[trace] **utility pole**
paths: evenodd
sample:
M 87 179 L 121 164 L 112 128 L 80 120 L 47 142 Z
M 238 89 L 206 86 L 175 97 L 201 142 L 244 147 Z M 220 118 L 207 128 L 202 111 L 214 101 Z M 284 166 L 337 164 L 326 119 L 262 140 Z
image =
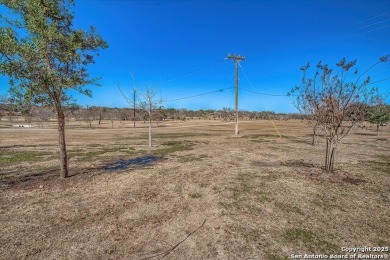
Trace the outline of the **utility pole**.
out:
M 133 73 L 130 73 L 132 79 L 133 93 L 133 128 L 137 127 L 135 126 L 136 116 L 135 118 L 136 114 L 136 91 L 135 86 L 134 77 Z
M 237 55 L 234 55 L 228 54 L 227 59 L 229 59 L 234 60 L 235 64 L 235 115 L 236 119 L 235 124 L 235 135 L 238 136 L 238 96 L 238 84 L 239 80 L 238 75 L 238 70 L 239 62 L 246 59 L 245 58 L 245 57 Z
M 134 129 L 136 126 L 135 127 L 136 116 L 135 118 L 136 114 L 136 89 L 134 88 L 133 103 L 133 117 Z

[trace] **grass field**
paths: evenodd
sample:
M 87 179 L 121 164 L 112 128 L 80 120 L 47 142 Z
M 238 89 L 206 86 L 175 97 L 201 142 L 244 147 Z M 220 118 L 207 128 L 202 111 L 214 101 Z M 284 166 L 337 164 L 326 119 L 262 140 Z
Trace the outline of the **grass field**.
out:
M 311 146 L 310 127 L 299 121 L 275 121 L 282 137 L 281 139 L 270 121 L 240 122 L 240 137 L 234 137 L 234 124 L 217 121 L 192 120 L 185 122 L 164 122 L 154 129 L 154 147 L 149 151 L 147 147 L 147 129 L 145 124 L 137 122 L 137 128 L 131 128 L 131 122 L 124 124 L 116 122 L 112 130 L 109 120 L 90 129 L 84 124 L 72 122 L 67 131 L 67 139 L 71 177 L 59 180 L 57 131 L 54 124 L 47 128 L 0 128 L 0 259 L 151 259 L 270 259 L 289 259 L 291 254 L 344 254 L 340 247 L 372 246 L 390 246 L 390 127 L 386 126 L 378 136 L 373 126 L 369 129 L 357 129 L 342 141 L 338 154 L 335 174 L 326 174 L 321 169 L 324 159 L 324 142 Z M 152 155 L 158 159 L 152 163 L 120 170 L 108 170 L 108 166 L 120 160 L 128 160 Z

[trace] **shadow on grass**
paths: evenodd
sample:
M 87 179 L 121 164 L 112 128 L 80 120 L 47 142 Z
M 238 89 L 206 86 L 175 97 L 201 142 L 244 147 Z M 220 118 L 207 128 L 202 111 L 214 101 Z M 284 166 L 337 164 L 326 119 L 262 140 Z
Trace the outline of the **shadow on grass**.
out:
M 106 170 L 113 171 L 129 169 L 129 168 L 136 167 L 150 166 L 151 165 L 159 159 L 159 157 L 152 155 L 145 155 L 147 156 L 143 156 L 127 160 L 123 160 L 123 159 L 116 161 L 118 162 L 113 163 L 103 166 L 103 169 Z
M 367 133 L 357 132 L 353 134 L 355 134 L 355 135 L 370 136 L 377 136 L 378 135 L 377 132 L 373 133 Z
M 59 169 L 55 168 L 50 168 L 41 171 L 33 172 L 26 172 L 21 174 L 20 175 L 19 170 L 15 171 L 7 172 L 1 174 L 0 177 L 0 184 L 3 185 L 11 187 L 14 186 L 22 184 L 26 184 L 34 183 L 37 181 L 47 180 L 47 179 L 55 177 L 59 178 Z

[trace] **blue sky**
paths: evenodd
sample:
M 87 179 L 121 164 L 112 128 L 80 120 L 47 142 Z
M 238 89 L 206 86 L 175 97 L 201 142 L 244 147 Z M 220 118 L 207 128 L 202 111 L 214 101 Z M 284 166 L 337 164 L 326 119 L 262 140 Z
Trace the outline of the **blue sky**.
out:
M 225 59 L 228 53 L 240 54 L 246 57 L 240 70 L 240 90 L 239 103 L 240 109 L 253 110 L 272 110 L 276 112 L 296 112 L 288 97 L 258 95 L 244 90 L 275 94 L 286 94 L 294 85 L 299 84 L 301 76 L 300 67 L 309 61 L 314 65 L 320 60 L 332 66 L 343 57 L 358 60 L 358 67 L 361 71 L 376 62 L 379 57 L 390 53 L 390 1 L 261 1 L 242 1 L 202 0 L 196 1 L 162 0 L 148 1 L 90 0 L 75 0 L 75 28 L 87 28 L 91 25 L 96 26 L 98 33 L 109 43 L 109 48 L 102 51 L 100 56 L 90 68 L 91 76 L 102 76 L 101 87 L 92 87 L 93 99 L 76 95 L 79 104 L 124 107 L 126 103 L 118 89 L 118 85 L 131 96 L 132 86 L 131 73 L 135 74 L 135 85 L 140 95 L 148 85 L 158 90 L 158 98 L 169 100 L 195 95 L 226 88 L 234 87 L 234 62 Z M 219 109 L 223 107 L 234 107 L 234 89 L 228 89 L 224 91 L 198 97 L 163 103 L 165 107 L 196 109 Z M 390 77 L 390 63 L 376 67 L 370 74 L 374 82 Z M 390 80 L 376 84 L 384 94 L 390 92 Z M 8 88 L 7 78 L 0 76 L 0 94 L 5 94 Z M 390 103 L 390 95 L 386 101 Z

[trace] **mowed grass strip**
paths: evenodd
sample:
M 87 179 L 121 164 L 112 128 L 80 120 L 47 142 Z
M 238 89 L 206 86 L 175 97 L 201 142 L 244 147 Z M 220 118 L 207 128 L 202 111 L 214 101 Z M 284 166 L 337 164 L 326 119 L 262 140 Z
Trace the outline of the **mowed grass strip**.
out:
M 7 165 L 20 163 L 25 162 L 34 162 L 42 160 L 44 156 L 50 155 L 52 154 L 48 152 L 36 151 L 20 151 L 0 150 L 0 166 L 3 165 Z
M 196 144 L 196 142 L 188 141 L 166 141 L 168 142 L 164 142 L 161 144 L 165 147 L 161 148 L 159 148 L 153 151 L 154 154 L 162 156 L 166 155 L 180 151 L 192 150 Z
M 89 146 L 82 149 L 78 149 L 70 150 L 68 152 L 69 156 L 71 159 L 73 158 L 79 161 L 80 160 L 84 160 L 88 161 L 95 160 L 99 157 L 103 155 L 106 155 L 112 153 L 119 153 L 120 155 L 125 154 L 131 155 L 144 154 L 146 153 L 146 150 L 138 150 L 130 146 L 129 147 L 125 146 L 104 147 L 102 146 Z M 94 147 L 91 150 L 90 147 Z

